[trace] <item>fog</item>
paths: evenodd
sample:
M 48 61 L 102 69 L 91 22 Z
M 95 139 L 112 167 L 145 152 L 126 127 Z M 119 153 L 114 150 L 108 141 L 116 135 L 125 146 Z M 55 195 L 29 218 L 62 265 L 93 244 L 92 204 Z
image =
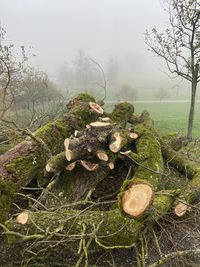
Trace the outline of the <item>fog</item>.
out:
M 159 90 L 160 88 L 169 89 L 170 92 L 184 91 L 187 85 L 177 80 L 171 80 L 165 73 L 166 69 L 164 63 L 150 53 L 144 41 L 143 35 L 146 29 L 151 30 L 155 25 L 160 29 L 166 28 L 168 21 L 168 16 L 163 10 L 158 0 L 51 0 L 0 0 L 0 15 L 1 25 L 7 30 L 7 42 L 13 43 L 17 45 L 33 46 L 33 52 L 37 55 L 32 60 L 33 64 L 37 67 L 47 72 L 50 78 L 59 83 L 64 87 L 74 87 L 73 82 L 65 81 L 65 69 L 69 71 L 74 69 L 74 63 L 80 50 L 85 56 L 89 56 L 100 64 L 107 75 L 108 62 L 112 62 L 116 66 L 117 77 L 116 82 L 111 87 L 115 87 L 125 84 L 129 84 L 143 95 L 143 91 Z

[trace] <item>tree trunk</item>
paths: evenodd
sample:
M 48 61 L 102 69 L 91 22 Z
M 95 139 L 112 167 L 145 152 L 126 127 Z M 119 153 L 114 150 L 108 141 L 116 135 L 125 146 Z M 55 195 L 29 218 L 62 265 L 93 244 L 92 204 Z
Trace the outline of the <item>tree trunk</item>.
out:
M 197 82 L 195 79 L 192 83 L 192 88 L 191 97 L 190 108 L 188 122 L 188 126 L 187 137 L 189 141 L 192 141 L 192 134 L 194 118 L 195 106 L 196 92 L 197 86 Z

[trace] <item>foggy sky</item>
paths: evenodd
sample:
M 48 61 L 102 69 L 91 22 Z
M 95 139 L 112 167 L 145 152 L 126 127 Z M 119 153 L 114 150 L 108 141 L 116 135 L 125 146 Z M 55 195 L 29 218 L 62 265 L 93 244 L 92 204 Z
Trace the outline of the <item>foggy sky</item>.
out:
M 143 87 L 156 88 L 168 86 L 173 86 L 175 82 L 170 81 L 168 77 L 162 72 L 163 68 L 162 63 L 148 51 L 143 39 L 143 34 L 146 29 L 150 29 L 156 26 L 165 28 L 168 21 L 167 15 L 163 10 L 158 0 L 0 0 L 0 18 L 2 26 L 6 28 L 8 41 L 17 45 L 34 46 L 34 52 L 37 56 L 34 60 L 34 64 L 40 68 L 48 72 L 51 76 L 55 75 L 61 65 L 66 62 L 71 63 L 76 55 L 78 49 L 82 49 L 101 64 L 104 65 L 108 58 L 111 56 L 118 58 L 125 66 L 124 71 L 125 75 L 124 80 L 129 79 L 131 83 L 140 88 Z

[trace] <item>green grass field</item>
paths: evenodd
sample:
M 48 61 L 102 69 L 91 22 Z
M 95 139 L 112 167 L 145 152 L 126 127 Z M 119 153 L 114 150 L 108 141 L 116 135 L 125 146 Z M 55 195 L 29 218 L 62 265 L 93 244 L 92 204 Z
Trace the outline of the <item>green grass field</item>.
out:
M 136 114 L 140 114 L 145 108 L 149 112 L 155 123 L 155 127 L 163 134 L 167 133 L 168 132 L 176 131 L 181 133 L 186 134 L 187 130 L 187 125 L 189 109 L 189 103 L 177 102 L 178 103 L 154 102 L 156 103 L 150 102 L 135 102 L 137 103 L 133 103 L 135 107 L 135 112 Z M 196 137 L 200 137 L 200 102 L 196 103 L 195 118 L 193 132 L 193 136 Z M 114 103 L 107 103 L 106 105 L 106 109 L 111 110 L 114 105 Z

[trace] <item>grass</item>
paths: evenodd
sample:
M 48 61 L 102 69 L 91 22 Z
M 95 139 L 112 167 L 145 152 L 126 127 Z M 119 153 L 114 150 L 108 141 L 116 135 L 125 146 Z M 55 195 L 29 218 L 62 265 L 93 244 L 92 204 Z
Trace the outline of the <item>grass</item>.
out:
M 181 132 L 179 133 L 186 134 L 187 132 L 187 125 L 189 110 L 189 103 L 177 102 L 173 102 L 169 103 L 165 102 L 135 102 L 137 103 L 133 103 L 135 107 L 135 112 L 136 114 L 140 114 L 143 110 L 147 110 L 149 112 L 155 123 L 155 127 L 163 134 L 174 131 Z M 195 117 L 193 129 L 193 136 L 196 137 L 200 137 L 200 102 L 196 103 Z M 114 103 L 107 103 L 106 105 L 106 109 L 110 111 L 114 105 Z

